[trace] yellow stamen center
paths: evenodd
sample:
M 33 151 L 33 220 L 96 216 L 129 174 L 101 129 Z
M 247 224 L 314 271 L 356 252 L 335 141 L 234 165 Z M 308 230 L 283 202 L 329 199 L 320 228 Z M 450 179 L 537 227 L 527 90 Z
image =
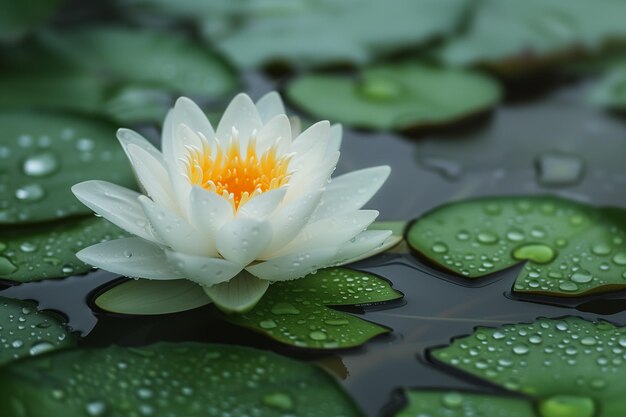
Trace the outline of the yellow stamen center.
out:
M 206 189 L 217 193 L 230 201 L 235 211 L 252 197 L 287 184 L 289 177 L 288 167 L 290 159 L 290 155 L 277 156 L 277 142 L 259 155 L 257 152 L 256 141 L 253 137 L 249 142 L 243 155 L 238 140 L 232 140 L 225 150 L 218 144 L 213 151 L 206 145 L 201 149 L 189 146 L 186 161 L 188 176 L 192 184 L 198 185 Z

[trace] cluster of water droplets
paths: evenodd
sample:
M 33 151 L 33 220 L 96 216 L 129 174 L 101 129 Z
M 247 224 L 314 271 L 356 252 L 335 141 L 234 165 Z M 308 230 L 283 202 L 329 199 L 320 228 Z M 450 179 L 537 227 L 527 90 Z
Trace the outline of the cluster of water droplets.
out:
M 15 300 L 0 298 L 0 363 L 8 362 L 22 357 L 35 355 L 63 347 L 73 346 L 74 338 L 70 336 L 64 326 L 55 319 L 39 311 L 31 304 Z
M 329 377 L 317 368 L 272 354 L 245 348 L 190 343 L 186 344 L 160 344 L 138 348 L 113 347 L 87 351 L 69 351 L 49 357 L 47 361 L 32 361 L 19 369 L 22 374 L 51 375 L 45 386 L 35 385 L 30 388 L 46 398 L 38 401 L 49 410 L 63 410 L 70 415 L 83 415 L 87 417 L 100 417 L 123 415 L 128 417 L 173 416 L 231 417 L 297 416 L 299 407 L 322 410 L 320 415 L 331 417 L 342 417 L 348 401 L 339 392 L 334 390 Z M 19 410 L 21 402 L 31 401 L 26 396 L 33 393 L 20 391 L 14 398 L 14 407 Z M 314 387 L 317 395 L 310 395 Z
M 373 336 L 385 332 L 383 328 L 357 319 L 351 316 L 327 307 L 334 305 L 365 305 L 385 302 L 401 296 L 391 288 L 387 282 L 374 276 L 356 271 L 338 268 L 333 268 L 320 271 L 304 280 L 289 281 L 274 284 L 259 304 L 250 312 L 232 319 L 239 324 L 259 328 L 270 336 L 289 344 L 302 347 L 331 349 L 341 347 L 356 346 Z
M 626 370 L 626 330 L 605 322 L 593 323 L 577 318 L 570 317 L 562 319 L 541 319 L 531 324 L 515 324 L 493 329 L 480 328 L 471 336 L 455 340 L 451 346 L 433 351 L 433 357 L 442 362 L 508 389 L 522 392 L 541 399 L 544 410 L 557 409 L 556 403 L 591 404 L 592 410 L 588 417 L 595 415 L 595 404 L 614 397 L 623 387 L 623 374 Z M 561 416 L 547 412 L 544 416 Z

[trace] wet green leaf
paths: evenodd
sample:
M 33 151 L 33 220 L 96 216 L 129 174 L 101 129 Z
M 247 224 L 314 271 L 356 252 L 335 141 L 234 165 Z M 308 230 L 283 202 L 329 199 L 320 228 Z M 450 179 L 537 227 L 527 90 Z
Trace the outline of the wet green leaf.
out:
M 65 2 L 62 0 L 25 0 L 21 1 L 6 1 L 0 2 L 0 41 L 15 41 L 34 28 L 48 20 L 59 8 Z
M 626 329 L 606 322 L 591 322 L 575 317 L 562 319 L 540 319 L 533 323 L 505 325 L 499 328 L 478 328 L 473 335 L 457 339 L 449 346 L 432 350 L 430 354 L 434 360 L 467 374 L 511 391 L 519 392 L 535 399 L 540 417 L 612 417 L 626 414 L 626 400 L 623 394 L 624 384 L 622 375 L 626 369 L 623 354 L 626 344 Z
M 85 264 L 76 258 L 75 253 L 84 248 L 100 242 L 128 236 L 129 235 L 104 219 L 94 217 L 68 219 L 61 221 L 16 228 L 3 228 L 3 234 L 0 240 L 0 279 L 18 282 L 28 282 L 69 276 L 88 272 L 92 267 Z
M 467 1 L 463 0 L 390 0 L 383 2 L 372 0 L 355 0 L 338 2 L 330 0 L 296 0 L 287 2 L 265 1 L 214 1 L 209 3 L 195 0 L 171 2 L 160 0 L 123 0 L 119 2 L 135 10 L 139 16 L 156 15 L 167 18 L 173 15 L 190 19 L 198 24 L 205 36 L 237 66 L 245 68 L 257 67 L 276 62 L 287 63 L 291 66 L 300 68 L 339 63 L 365 63 L 381 56 L 387 56 L 400 50 L 413 49 L 434 39 L 450 34 L 455 28 L 462 17 Z
M 389 283 L 374 275 L 343 268 L 328 268 L 298 280 L 274 283 L 261 300 L 251 311 L 243 314 L 232 314 L 223 316 L 231 323 L 254 330 L 280 342 L 299 347 L 318 349 L 339 349 L 360 346 L 375 336 L 389 332 L 389 329 L 363 320 L 327 306 L 359 306 L 380 304 L 402 298 L 402 294 L 391 288 Z
M 442 268 L 470 279 L 481 277 L 505 269 L 522 262 L 526 263 L 519 273 L 514 288 L 515 292 L 570 297 L 617 290 L 626 288 L 626 211 L 618 208 L 597 208 L 561 198 L 529 196 L 525 197 L 502 197 L 478 199 L 444 205 L 418 219 L 409 230 L 407 239 L 410 245 L 418 252 Z
M 70 186 L 89 179 L 102 179 L 134 189 L 135 181 L 129 163 L 115 136 L 115 126 L 86 118 L 39 113 L 4 111 L 0 113 L 0 185 L 0 224 L 11 224 L 37 222 L 81 214 L 86 214 L 91 212 L 71 194 Z
M 125 281 L 108 289 L 95 299 L 95 304 L 104 310 L 114 313 L 140 315 L 165 314 L 186 311 L 209 304 L 211 301 L 199 285 L 187 280 L 165 280 L 167 281 L 139 279 L 135 280 Z
M 581 49 L 591 52 L 597 52 L 609 41 L 626 37 L 626 29 L 621 18 L 626 12 L 626 3 L 619 0 L 601 0 L 597 1 L 579 0 L 530 0 L 521 2 L 514 0 L 486 0 L 478 3 L 465 31 L 446 45 L 441 52 L 442 60 L 449 65 L 462 65 L 485 64 L 494 65 L 506 71 L 521 71 L 559 62 L 567 58 L 574 58 Z
M 316 366 L 287 358 L 268 352 L 233 346 L 192 343 L 171 344 L 162 343 L 138 348 L 111 347 L 98 349 L 78 349 L 55 353 L 21 362 L 15 366 L 8 366 L 0 370 L 0 415 L 12 416 L 47 417 L 61 414 L 66 417 L 153 415 L 217 416 L 228 415 L 234 417 L 257 415 L 268 417 L 295 415 L 306 417 L 326 417 L 333 416 L 354 417 L 363 415 L 333 378 Z
M 408 404 L 393 417 L 413 417 L 418 416 L 441 417 L 501 416 L 506 417 L 536 417 L 531 403 L 522 399 L 482 394 L 437 390 L 407 390 L 403 392 Z M 557 415 L 556 417 L 571 417 Z
M 0 297 L 0 366 L 14 360 L 25 357 L 38 355 L 50 351 L 75 346 L 75 337 L 58 319 L 50 314 L 38 311 L 33 303 L 26 302 Z
M 408 63 L 373 67 L 362 71 L 357 78 L 349 78 L 336 75 L 311 75 L 300 77 L 287 86 L 287 96 L 299 107 L 318 118 L 327 119 L 353 126 L 380 129 L 403 129 L 434 126 L 454 122 L 489 109 L 499 101 L 501 93 L 498 84 L 490 79 L 477 73 L 450 69 L 440 69 L 413 62 Z
M 161 122 L 176 95 L 190 95 L 195 97 L 214 98 L 230 93 L 237 87 L 237 81 L 223 63 L 205 48 L 176 34 L 158 32 L 146 29 L 130 29 L 119 27 L 98 27 L 92 28 L 41 33 L 27 44 L 6 53 L 6 63 L 0 73 L 0 107 L 33 107 L 105 115 L 120 123 Z

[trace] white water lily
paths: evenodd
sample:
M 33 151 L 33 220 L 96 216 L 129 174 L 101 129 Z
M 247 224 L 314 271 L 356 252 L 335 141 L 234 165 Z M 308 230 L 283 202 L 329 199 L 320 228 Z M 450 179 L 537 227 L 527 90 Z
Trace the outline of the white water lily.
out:
M 361 209 L 383 184 L 391 171 L 387 165 L 352 172 L 330 179 L 338 160 L 342 128 L 322 120 L 300 134 L 286 115 L 280 96 L 273 91 L 255 103 L 245 94 L 238 94 L 229 105 L 215 130 L 199 107 L 188 98 L 180 98 L 165 119 L 162 135 L 162 152 L 137 133 L 127 129 L 120 129 L 117 135 L 130 160 L 143 194 L 103 181 L 86 181 L 71 188 L 79 200 L 103 217 L 136 236 L 97 244 L 77 253 L 78 258 L 87 263 L 109 271 L 132 277 L 159 280 L 186 279 L 201 285 L 208 297 L 224 311 L 244 311 L 253 307 L 273 282 L 300 278 L 321 268 L 348 263 L 384 249 L 392 232 L 366 229 L 378 215 L 378 211 Z

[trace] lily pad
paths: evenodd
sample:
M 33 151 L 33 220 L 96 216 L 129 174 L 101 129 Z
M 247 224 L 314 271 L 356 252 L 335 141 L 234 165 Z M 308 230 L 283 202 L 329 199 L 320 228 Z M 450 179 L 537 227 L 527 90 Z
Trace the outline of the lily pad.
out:
M 177 34 L 163 33 L 145 29 L 131 29 L 119 27 L 98 27 L 94 28 L 41 33 L 29 43 L 8 54 L 0 79 L 0 106 L 11 107 L 33 107 L 105 115 L 121 123 L 130 123 L 150 121 L 160 123 L 172 103 L 174 95 L 189 95 L 208 98 L 220 97 L 233 91 L 237 86 L 237 81 L 220 60 L 201 46 Z
M 413 49 L 437 38 L 447 36 L 455 29 L 462 18 L 468 2 L 464 0 L 389 0 L 383 3 L 375 0 L 354 0 L 339 2 L 328 0 L 297 0 L 288 2 L 262 1 L 216 1 L 209 3 L 193 0 L 170 2 L 159 0 L 119 0 L 141 17 L 147 15 L 166 17 L 177 16 L 195 21 L 207 38 L 238 67 L 250 68 L 278 62 L 288 64 L 293 67 L 302 68 L 339 63 L 365 63 L 381 56 L 387 56 L 400 50 Z
M 402 294 L 391 287 L 388 282 L 374 275 L 344 268 L 327 268 L 302 279 L 276 283 L 272 285 L 258 304 L 248 313 L 224 315 L 225 319 L 233 324 L 254 330 L 284 344 L 313 349 L 341 349 L 359 346 L 378 335 L 388 333 L 389 329 L 328 307 L 350 306 L 354 307 L 381 304 L 402 298 Z
M 71 332 L 55 317 L 49 314 L 38 311 L 35 305 L 31 303 L 0 297 L 0 366 L 20 358 L 38 355 L 42 353 L 75 346 L 76 341 Z
M 187 280 L 149 280 L 142 279 L 125 281 L 108 289 L 95 299 L 95 304 L 102 309 L 113 313 L 139 315 L 153 315 L 173 313 L 185 311 L 200 307 L 211 303 L 209 298 L 199 285 Z
M 489 78 L 478 73 L 452 69 L 437 68 L 414 62 L 380 66 L 364 69 L 355 79 L 336 75 L 309 75 L 298 78 L 287 86 L 287 95 L 297 106 L 319 118 L 340 122 L 352 126 L 379 129 L 392 129 L 403 130 L 412 128 L 437 126 L 457 121 L 489 109 L 500 101 L 501 92 L 498 84 Z
M 72 185 L 90 179 L 101 179 L 134 188 L 136 183 L 126 156 L 115 138 L 115 126 L 87 118 L 40 113 L 5 111 L 0 113 L 0 124 L 2 128 L 0 135 L 0 208 L 0 225 L 37 222 L 82 214 L 87 214 L 91 211 L 78 201 L 69 190 Z
M 626 31 L 621 18 L 626 12 L 626 3 L 619 0 L 601 0 L 597 1 L 579 0 L 532 0 L 520 2 L 515 0 L 486 0 L 479 3 L 468 23 L 467 28 L 457 37 L 452 39 L 441 51 L 442 60 L 449 65 L 464 65 L 487 64 L 508 72 L 517 72 L 544 66 L 562 61 L 568 58 L 575 58 L 581 50 L 593 53 L 598 51 L 610 41 L 626 38 Z
M 85 264 L 76 258 L 75 253 L 84 248 L 100 242 L 128 236 L 128 234 L 104 219 L 95 217 L 71 219 L 27 227 L 11 228 L 4 228 L 0 243 L 0 279 L 18 282 L 28 282 L 69 276 L 88 272 L 92 267 Z
M 514 292 L 569 297 L 626 289 L 626 210 L 617 208 L 599 208 L 556 197 L 529 196 L 525 197 L 502 197 L 478 199 L 444 205 L 419 218 L 409 229 L 407 238 L 411 247 L 441 268 L 469 279 L 479 278 L 524 262 L 514 286 Z
M 162 343 L 144 347 L 128 348 L 114 346 L 100 349 L 73 349 L 23 361 L 15 366 L 8 366 L 0 370 L 0 414 L 10 416 L 48 417 L 52 415 L 62 415 L 68 417 L 153 415 L 218 416 L 227 415 L 235 417 L 258 415 L 269 417 L 296 415 L 304 417 L 356 417 L 362 414 L 333 378 L 316 366 L 287 358 L 268 352 L 234 346 L 188 343 L 175 344 Z
M 48 20 L 59 8 L 65 2 L 62 0 L 28 0 L 30 1 L 8 2 L 0 2 L 0 41 L 14 41 L 22 37 L 32 29 Z

